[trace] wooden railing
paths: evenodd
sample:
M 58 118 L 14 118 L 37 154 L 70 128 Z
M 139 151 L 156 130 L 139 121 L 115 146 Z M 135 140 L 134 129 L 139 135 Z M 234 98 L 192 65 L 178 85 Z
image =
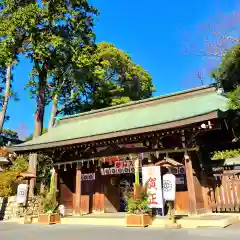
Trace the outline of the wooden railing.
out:
M 209 205 L 211 208 L 213 212 L 240 212 L 240 180 L 239 169 L 238 172 L 231 170 L 229 171 L 225 171 L 222 173 L 216 173 L 212 175 L 212 176 L 208 178 L 209 190 L 208 194 L 209 200 Z

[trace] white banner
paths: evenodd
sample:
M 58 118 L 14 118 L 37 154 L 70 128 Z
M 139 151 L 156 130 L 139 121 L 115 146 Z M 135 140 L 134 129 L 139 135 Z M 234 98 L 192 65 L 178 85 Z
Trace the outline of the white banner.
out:
M 142 179 L 143 185 L 147 184 L 148 188 L 148 192 L 150 195 L 150 203 L 149 207 L 152 208 L 163 208 L 163 199 L 162 190 L 161 175 L 161 171 L 160 166 L 148 166 L 146 167 L 142 167 Z
M 28 185 L 26 184 L 19 184 L 17 190 L 17 203 L 20 204 L 25 204 L 27 199 L 27 197 Z
M 176 186 L 176 179 L 175 175 L 168 173 L 163 175 L 163 196 L 164 200 L 174 201 L 175 200 Z

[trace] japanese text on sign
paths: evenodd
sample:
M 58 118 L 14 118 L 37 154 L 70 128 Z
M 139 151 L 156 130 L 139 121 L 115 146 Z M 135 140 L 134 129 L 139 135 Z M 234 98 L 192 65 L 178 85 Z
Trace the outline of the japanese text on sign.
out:
M 152 208 L 162 208 L 163 206 L 162 187 L 161 179 L 161 175 L 160 166 L 150 166 L 146 167 L 143 167 L 142 170 L 142 180 L 144 185 L 147 184 L 148 194 L 149 192 L 150 198 L 150 202 L 149 207 Z
M 133 173 L 135 172 L 134 167 L 133 161 L 129 160 L 125 161 L 119 161 L 115 162 L 115 166 L 110 168 L 105 168 L 101 169 L 101 174 L 103 175 L 107 175 L 124 174 Z

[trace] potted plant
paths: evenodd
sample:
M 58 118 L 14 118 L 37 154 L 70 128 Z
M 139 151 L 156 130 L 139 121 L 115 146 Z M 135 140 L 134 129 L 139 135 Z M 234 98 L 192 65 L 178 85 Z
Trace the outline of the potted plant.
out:
M 58 203 L 56 199 L 56 194 L 55 177 L 54 170 L 52 170 L 52 175 L 51 180 L 49 193 L 48 191 L 46 191 L 42 194 L 41 203 L 40 201 L 41 212 L 38 217 L 38 222 L 41 224 L 56 224 L 61 222 L 61 216 L 59 212 L 58 205 Z
M 149 196 L 147 192 L 147 186 L 143 187 L 140 183 L 139 165 L 139 161 L 138 157 L 135 161 L 135 166 L 134 164 L 135 172 L 135 177 L 134 190 L 135 191 L 126 193 L 125 197 L 126 203 L 126 225 L 130 227 L 144 227 L 148 226 L 152 224 L 152 220 L 151 209 L 147 206 L 149 206 Z
M 126 225 L 129 227 L 146 227 L 152 224 L 152 218 L 151 209 L 147 206 L 149 206 L 149 195 L 146 190 L 146 188 L 141 187 L 143 186 L 138 186 L 138 194 L 134 193 L 128 192 L 125 197 L 126 201 L 126 213 L 127 211 L 126 218 Z

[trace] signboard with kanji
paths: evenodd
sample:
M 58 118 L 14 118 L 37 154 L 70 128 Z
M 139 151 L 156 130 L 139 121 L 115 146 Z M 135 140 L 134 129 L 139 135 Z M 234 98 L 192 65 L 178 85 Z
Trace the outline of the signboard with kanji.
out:
M 124 174 L 133 173 L 135 172 L 134 167 L 133 161 L 129 160 L 125 161 L 119 161 L 115 162 L 114 167 L 106 168 L 102 168 L 101 170 L 101 174 L 103 175 L 107 175 Z
M 150 203 L 149 207 L 152 208 L 163 208 L 163 202 L 162 189 L 161 174 L 161 170 L 160 166 L 147 166 L 142 168 L 142 177 L 143 185 L 147 184 L 148 194 L 149 192 L 150 198 Z

